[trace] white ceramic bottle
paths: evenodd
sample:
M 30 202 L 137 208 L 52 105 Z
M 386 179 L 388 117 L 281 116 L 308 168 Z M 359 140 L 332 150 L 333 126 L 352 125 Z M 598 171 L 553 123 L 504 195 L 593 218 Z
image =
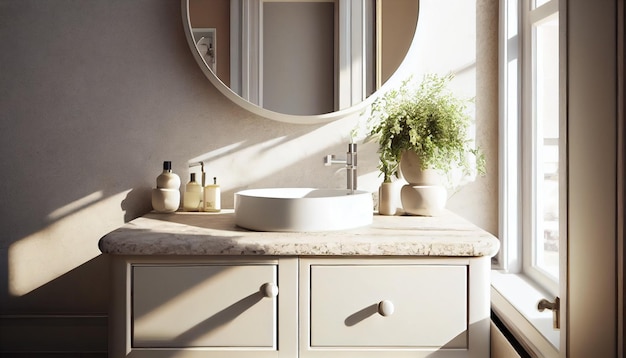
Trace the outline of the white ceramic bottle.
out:
M 213 179 L 213 184 L 206 185 L 204 188 L 203 210 L 207 212 L 217 212 L 221 211 L 221 198 L 220 187 L 217 183 L 217 179 L 215 176 Z
M 172 172 L 171 161 L 163 161 L 163 171 L 157 178 L 157 188 L 166 189 L 179 189 L 181 184 L 180 177 L 176 174 Z
M 152 190 L 152 205 L 154 210 L 158 212 L 173 212 L 179 209 L 180 203 L 180 177 L 176 174 L 172 172 L 171 165 L 171 161 L 163 161 L 163 172 L 156 178 L 157 187 Z
M 183 198 L 183 209 L 186 211 L 199 211 L 201 208 L 201 204 L 203 196 L 203 188 L 196 180 L 196 173 L 190 173 L 190 181 L 186 184 L 185 188 L 185 192 Z

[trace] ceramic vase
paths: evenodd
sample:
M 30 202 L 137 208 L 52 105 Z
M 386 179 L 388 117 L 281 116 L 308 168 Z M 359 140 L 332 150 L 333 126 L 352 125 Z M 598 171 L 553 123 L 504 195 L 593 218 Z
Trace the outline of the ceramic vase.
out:
M 180 191 L 176 189 L 152 188 L 152 206 L 155 211 L 164 213 L 168 213 L 177 211 L 179 207 L 180 203 Z
M 447 199 L 447 190 L 442 186 L 433 185 L 429 186 L 424 186 L 407 184 L 402 187 L 401 192 L 401 199 L 403 208 L 406 213 L 411 215 L 428 216 L 436 216 L 440 215 L 444 212 Z
M 431 216 L 435 216 L 439 215 L 445 210 L 445 206 L 447 199 L 447 192 L 444 186 L 442 185 L 443 181 L 440 173 L 433 169 L 421 169 L 421 161 L 417 153 L 410 151 L 404 151 L 400 161 L 400 171 L 402 176 L 409 184 L 403 186 L 400 194 L 402 206 L 405 213 L 410 215 Z
M 379 215 L 397 215 L 402 214 L 402 210 L 400 196 L 400 191 L 398 185 L 394 182 L 383 182 L 379 188 L 378 211 Z
M 152 206 L 155 211 L 167 213 L 177 211 L 180 205 L 180 177 L 176 174 L 172 172 L 172 166 L 170 161 L 163 161 L 163 172 L 157 177 L 156 182 L 157 186 L 152 191 Z
M 434 169 L 421 169 L 421 158 L 413 151 L 404 151 L 402 154 L 399 167 L 402 177 L 409 183 L 413 185 L 442 185 L 442 179 L 440 173 Z

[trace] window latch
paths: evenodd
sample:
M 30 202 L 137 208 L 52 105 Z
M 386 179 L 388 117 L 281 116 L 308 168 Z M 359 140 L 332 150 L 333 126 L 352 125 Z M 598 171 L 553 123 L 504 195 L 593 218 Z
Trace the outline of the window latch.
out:
M 555 296 L 554 302 L 551 302 L 546 299 L 541 299 L 537 305 L 537 309 L 542 312 L 546 309 L 552 310 L 553 316 L 553 328 L 557 330 L 560 329 L 560 298 Z

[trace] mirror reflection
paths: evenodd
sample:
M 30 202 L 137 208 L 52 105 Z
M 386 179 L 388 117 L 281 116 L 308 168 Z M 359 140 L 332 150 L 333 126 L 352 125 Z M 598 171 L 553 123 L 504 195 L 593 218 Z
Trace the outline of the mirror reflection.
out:
M 403 60 L 413 39 L 418 17 L 418 0 L 189 0 L 189 18 L 194 42 L 206 65 L 224 84 L 246 101 L 275 112 L 293 115 L 316 115 L 330 113 L 349 108 L 360 103 L 373 93 L 391 77 Z

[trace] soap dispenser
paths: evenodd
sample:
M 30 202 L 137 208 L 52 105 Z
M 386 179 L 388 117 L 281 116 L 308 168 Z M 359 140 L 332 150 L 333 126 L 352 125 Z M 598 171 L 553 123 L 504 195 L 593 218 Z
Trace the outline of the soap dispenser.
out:
M 186 184 L 183 199 L 183 209 L 186 211 L 198 211 L 201 209 L 201 205 L 203 193 L 203 187 L 196 180 L 196 173 L 190 173 L 190 181 Z
M 168 189 L 179 189 L 181 184 L 180 177 L 176 174 L 172 172 L 171 161 L 163 161 L 163 172 L 156 178 L 157 184 L 157 188 Z
M 158 212 L 174 212 L 180 207 L 180 177 L 176 174 L 172 172 L 171 161 L 163 161 L 163 171 L 156 179 L 157 186 L 152 191 L 152 205 L 154 210 Z
M 209 212 L 217 212 L 221 211 L 221 198 L 220 187 L 217 183 L 217 179 L 215 176 L 213 179 L 213 184 L 206 185 L 204 188 L 204 194 L 203 207 L 204 211 Z

